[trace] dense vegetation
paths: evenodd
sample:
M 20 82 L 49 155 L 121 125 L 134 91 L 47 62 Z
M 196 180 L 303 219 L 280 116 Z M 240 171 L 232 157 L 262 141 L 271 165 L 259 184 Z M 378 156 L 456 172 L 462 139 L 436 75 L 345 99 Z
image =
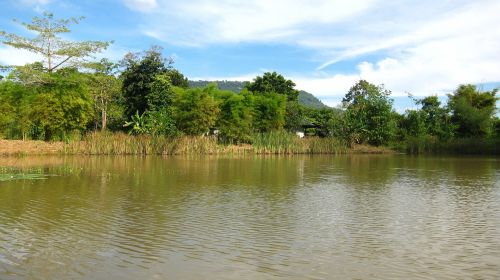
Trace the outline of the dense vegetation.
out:
M 447 104 L 441 104 L 436 95 L 414 100 L 420 109 L 407 111 L 403 114 L 395 113 L 388 89 L 360 79 L 344 96 L 342 108 L 335 109 L 316 103 L 312 97 L 296 89 L 294 82 L 275 72 L 262 74 L 250 82 L 190 82 L 173 65 L 173 60 L 162 57 L 160 48 L 154 47 L 141 53 L 128 53 L 118 64 L 106 60 L 88 62 L 91 55 L 106 48 L 110 42 L 67 42 L 57 34 L 69 32 L 69 24 L 78 23 L 81 19 L 57 20 L 49 13 L 40 18 L 34 18 L 31 24 L 23 24 L 38 36 L 34 38 L 25 38 L 4 32 L 0 33 L 4 43 L 18 48 L 36 52 L 44 57 L 43 61 L 21 66 L 9 66 L 6 77 L 0 80 L 0 138 L 15 139 L 70 140 L 102 138 L 88 132 L 105 131 L 138 135 L 155 143 L 152 137 L 159 137 L 171 146 L 178 139 L 199 138 L 205 135 L 214 134 L 209 143 L 215 141 L 219 144 L 252 144 L 259 150 L 270 152 L 275 146 L 277 151 L 298 152 L 339 152 L 335 147 L 362 144 L 390 146 L 410 152 L 447 152 L 498 153 L 500 130 L 500 122 L 496 116 L 497 90 L 480 91 L 473 85 L 461 85 L 449 95 Z M 301 144 L 295 137 L 296 131 L 303 131 L 310 138 Z M 130 138 L 116 137 L 131 142 Z
M 189 80 L 189 87 L 198 88 L 203 88 L 207 86 L 212 83 L 215 83 L 220 90 L 224 90 L 231 91 L 236 93 L 240 93 L 245 87 L 248 82 L 242 81 L 204 81 L 206 80 L 193 81 Z M 316 97 L 310 93 L 302 90 L 300 90 L 298 96 L 298 102 L 302 105 L 309 108 L 318 109 L 326 108 L 328 107 L 324 104 Z

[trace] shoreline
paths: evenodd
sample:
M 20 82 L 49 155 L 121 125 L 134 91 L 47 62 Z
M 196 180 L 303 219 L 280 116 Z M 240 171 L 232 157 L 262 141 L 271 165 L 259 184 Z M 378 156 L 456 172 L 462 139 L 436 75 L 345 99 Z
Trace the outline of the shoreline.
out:
M 308 150 L 298 151 L 291 149 L 268 149 L 249 144 L 242 144 L 238 145 L 232 144 L 217 144 L 216 141 L 208 137 L 200 141 L 200 137 L 182 137 L 184 138 L 174 139 L 168 143 L 180 144 L 169 150 L 165 150 L 161 152 L 154 151 L 144 146 L 140 152 L 125 149 L 119 150 L 114 147 L 109 147 L 109 143 L 105 143 L 101 145 L 96 142 L 85 140 L 66 143 L 61 141 L 46 142 L 39 140 L 0 140 L 0 156 L 32 156 L 55 155 L 229 155 L 233 154 L 242 155 L 246 155 L 256 154 L 263 155 L 267 154 L 271 155 L 318 154 L 332 155 L 339 154 L 396 154 L 395 151 L 387 147 L 378 147 L 366 145 L 357 145 L 351 148 L 343 147 L 333 147 L 329 150 L 320 151 Z M 297 139 L 297 143 L 306 146 L 313 140 L 305 138 L 306 139 Z M 133 139 L 139 140 L 142 138 L 135 136 L 128 136 L 128 140 Z M 208 142 L 204 143 L 206 147 L 199 148 L 201 142 Z

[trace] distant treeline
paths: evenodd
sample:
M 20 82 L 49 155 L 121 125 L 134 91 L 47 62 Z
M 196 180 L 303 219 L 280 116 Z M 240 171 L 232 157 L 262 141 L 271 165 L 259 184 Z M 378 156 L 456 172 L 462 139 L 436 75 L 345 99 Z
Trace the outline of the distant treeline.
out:
M 34 51 L 46 58 L 43 62 L 9 67 L 8 75 L 0 81 L 0 137 L 8 139 L 29 139 L 64 140 L 79 139 L 88 132 L 100 130 L 125 132 L 137 135 L 149 135 L 169 138 L 215 134 L 219 143 L 255 143 L 258 135 L 303 132 L 308 136 L 335 138 L 349 147 L 356 144 L 387 145 L 411 152 L 441 152 L 498 153 L 500 123 L 496 115 L 497 90 L 480 91 L 473 85 L 461 85 L 448 96 L 448 102 L 444 105 L 433 95 L 414 101 L 421 109 L 406 111 L 403 115 L 395 112 L 389 90 L 362 80 L 353 85 L 343 99 L 342 108 L 334 109 L 325 106 L 312 96 L 297 90 L 294 82 L 275 72 L 268 72 L 248 82 L 219 81 L 215 83 L 190 81 L 173 66 L 173 61 L 162 57 L 161 49 L 154 47 L 142 53 L 129 53 L 117 64 L 106 59 L 88 63 L 89 55 L 106 48 L 109 43 L 92 41 L 68 43 L 56 35 L 66 31 L 69 23 L 79 21 L 57 20 L 50 13 L 36 19 L 27 27 L 39 35 L 33 39 L 2 32 L 3 42 L 14 47 Z

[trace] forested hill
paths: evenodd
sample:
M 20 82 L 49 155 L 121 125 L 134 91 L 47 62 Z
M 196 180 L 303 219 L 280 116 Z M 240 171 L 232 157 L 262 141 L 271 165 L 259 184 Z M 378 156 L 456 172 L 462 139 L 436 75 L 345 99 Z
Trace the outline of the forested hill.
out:
M 245 82 L 237 81 L 191 81 L 190 79 L 189 84 L 190 87 L 204 87 L 213 82 L 217 83 L 219 89 L 223 90 L 227 90 L 239 93 L 244 87 Z M 324 104 L 317 98 L 312 94 L 305 91 L 300 91 L 298 96 L 299 102 L 305 106 L 312 108 L 318 109 L 328 107 Z

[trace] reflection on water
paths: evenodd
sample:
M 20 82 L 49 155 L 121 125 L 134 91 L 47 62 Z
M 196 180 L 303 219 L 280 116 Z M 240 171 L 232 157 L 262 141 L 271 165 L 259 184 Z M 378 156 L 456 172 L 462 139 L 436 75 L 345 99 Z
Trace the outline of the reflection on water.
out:
M 35 170 L 39 173 L 55 175 L 42 180 L 23 178 L 0 182 L 0 279 L 426 279 L 500 279 L 500 161 L 492 158 L 450 158 L 394 156 L 208 158 L 162 157 L 82 157 L 0 158 L 2 170 Z

